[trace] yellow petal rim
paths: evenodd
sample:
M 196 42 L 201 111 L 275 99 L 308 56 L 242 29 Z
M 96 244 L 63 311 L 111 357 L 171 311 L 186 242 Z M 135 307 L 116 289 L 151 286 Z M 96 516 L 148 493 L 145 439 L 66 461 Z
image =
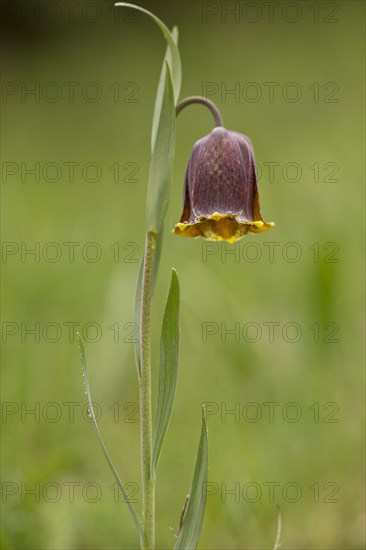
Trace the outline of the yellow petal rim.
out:
M 257 233 L 265 231 L 276 225 L 273 222 L 267 223 L 263 221 L 238 221 L 235 215 L 231 214 L 220 214 L 216 212 L 209 217 L 201 216 L 196 218 L 193 222 L 187 223 L 179 223 L 173 228 L 172 232 L 178 235 L 189 237 L 202 237 L 209 240 L 218 241 L 225 241 L 231 243 L 238 241 L 242 238 L 249 232 Z

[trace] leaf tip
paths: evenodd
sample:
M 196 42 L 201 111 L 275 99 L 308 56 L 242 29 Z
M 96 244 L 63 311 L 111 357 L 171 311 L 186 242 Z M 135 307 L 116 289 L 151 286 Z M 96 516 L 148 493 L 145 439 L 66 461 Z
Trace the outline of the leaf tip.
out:
M 179 281 L 178 274 L 175 268 L 172 268 L 171 274 L 171 278 L 174 283 L 179 287 Z
M 171 33 L 173 37 L 176 44 L 177 44 L 179 36 L 179 30 L 177 25 L 174 25 L 172 28 L 172 33 Z
M 77 343 L 81 354 L 84 354 L 84 347 L 82 338 L 80 333 L 77 330 L 76 335 Z

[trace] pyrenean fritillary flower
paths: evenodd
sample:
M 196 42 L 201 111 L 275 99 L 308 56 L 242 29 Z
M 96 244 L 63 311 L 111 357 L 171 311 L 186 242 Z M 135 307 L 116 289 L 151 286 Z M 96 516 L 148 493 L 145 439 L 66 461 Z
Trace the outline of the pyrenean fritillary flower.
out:
M 254 154 L 251 142 L 248 137 L 233 131 L 229 131 L 219 125 L 209 134 L 195 143 L 187 167 L 185 180 L 183 213 L 179 222 L 173 230 L 175 234 L 188 237 L 201 237 L 211 240 L 222 240 L 232 243 L 240 239 L 249 232 L 258 233 L 269 229 L 275 224 L 264 222 L 260 212 Z

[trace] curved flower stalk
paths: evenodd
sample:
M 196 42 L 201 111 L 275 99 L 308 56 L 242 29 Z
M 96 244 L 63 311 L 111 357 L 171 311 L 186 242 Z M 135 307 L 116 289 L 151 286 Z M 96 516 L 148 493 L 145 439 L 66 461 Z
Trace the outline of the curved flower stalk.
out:
M 141 549 L 150 550 L 155 549 L 155 484 L 159 458 L 171 417 L 177 381 L 179 357 L 179 309 L 180 293 L 178 275 L 173 268 L 161 331 L 158 394 L 154 428 L 152 414 L 151 316 L 152 299 L 158 271 L 165 217 L 168 205 L 172 175 L 175 143 L 175 118 L 185 107 L 193 103 L 201 103 L 210 109 L 214 117 L 216 128 L 205 138 L 196 143 L 187 168 L 183 215 L 173 231 L 177 234 L 233 242 L 249 231 L 259 232 L 272 227 L 260 217 L 253 153 L 249 138 L 224 129 L 221 114 L 211 101 L 195 95 L 178 103 L 181 83 L 181 64 L 178 46 L 178 31 L 175 27 L 171 32 L 153 13 L 133 4 L 119 2 L 114 6 L 139 10 L 150 17 L 162 32 L 168 44 L 158 86 L 152 123 L 151 156 L 147 191 L 145 248 L 136 288 L 134 315 L 139 327 L 140 339 L 134 351 L 139 385 L 142 495 L 142 518 L 136 511 L 126 495 L 126 490 L 110 458 L 100 432 L 93 412 L 84 347 L 79 339 L 85 390 L 92 420 L 101 449 L 127 503 L 139 537 Z M 192 483 L 181 517 L 174 550 L 196 549 L 200 535 L 204 516 L 208 466 L 207 426 L 204 408 L 202 408 L 202 427 Z

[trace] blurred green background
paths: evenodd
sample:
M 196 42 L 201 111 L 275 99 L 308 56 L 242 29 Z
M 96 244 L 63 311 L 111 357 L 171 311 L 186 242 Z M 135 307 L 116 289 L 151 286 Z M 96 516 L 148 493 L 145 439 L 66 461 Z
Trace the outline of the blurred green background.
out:
M 199 105 L 183 112 L 177 122 L 176 162 L 159 280 L 154 301 L 154 374 L 155 384 L 159 329 L 172 265 L 178 270 L 181 286 L 181 360 L 175 407 L 157 476 L 157 549 L 171 548 L 185 496 L 189 490 L 200 429 L 200 403 L 209 402 L 210 491 L 199 549 L 272 549 L 277 532 L 277 503 L 283 512 L 282 548 L 287 549 L 364 548 L 363 313 L 364 67 L 364 2 L 153 2 L 140 2 L 171 26 L 178 24 L 184 76 L 181 97 L 201 93 L 206 82 L 228 128 L 250 135 L 261 172 L 259 186 L 263 218 L 277 223 L 272 231 L 246 238 L 236 245 L 215 245 L 208 257 L 204 241 L 175 237 L 169 231 L 181 215 L 184 172 L 193 143 L 212 129 L 211 114 Z M 144 241 L 144 211 L 153 105 L 165 45 L 161 33 L 145 16 L 122 10 L 117 16 L 110 2 L 3 2 L 2 176 L 3 248 L 2 338 L 3 342 L 2 549 L 133 549 L 139 545 L 125 504 L 115 501 L 115 487 L 92 430 L 82 413 L 84 401 L 75 326 L 84 332 L 94 398 L 102 412 L 100 426 L 114 462 L 140 508 L 139 430 L 136 407 L 138 395 L 131 337 L 134 288 Z M 205 322 L 215 333 L 203 340 Z M 239 329 L 238 341 L 224 330 Z M 268 323 L 275 323 L 273 339 L 269 337 Z

